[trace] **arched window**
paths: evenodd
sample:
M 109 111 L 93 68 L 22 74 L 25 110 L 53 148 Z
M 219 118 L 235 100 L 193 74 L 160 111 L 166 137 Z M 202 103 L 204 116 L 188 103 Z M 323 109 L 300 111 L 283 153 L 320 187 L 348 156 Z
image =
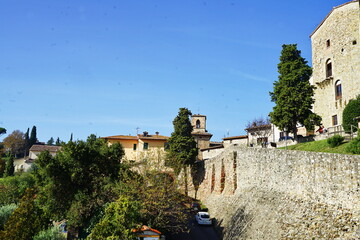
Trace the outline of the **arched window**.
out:
M 337 80 L 335 84 L 335 95 L 336 99 L 338 99 L 342 98 L 342 88 L 341 81 L 339 80 Z
M 331 77 L 332 75 L 332 66 L 331 59 L 328 59 L 326 62 L 326 78 Z
M 200 120 L 197 120 L 196 123 L 196 128 L 200 128 Z

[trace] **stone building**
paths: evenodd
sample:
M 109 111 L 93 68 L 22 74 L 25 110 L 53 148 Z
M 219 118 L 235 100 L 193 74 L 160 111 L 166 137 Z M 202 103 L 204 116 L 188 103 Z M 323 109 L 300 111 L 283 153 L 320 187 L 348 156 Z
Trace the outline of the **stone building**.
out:
M 207 132 L 206 127 L 206 116 L 204 115 L 196 114 L 191 116 L 191 123 L 193 127 L 192 135 L 195 139 L 197 146 L 199 150 L 198 159 L 201 160 L 203 159 L 201 149 L 206 149 L 210 147 L 210 140 L 212 136 L 212 134 Z
M 323 125 L 330 131 L 337 131 L 341 130 L 342 118 L 342 113 L 349 100 L 353 99 L 360 94 L 360 26 L 360 7 L 359 0 L 354 0 L 333 8 L 331 11 L 317 27 L 310 36 L 312 44 L 312 56 L 313 74 L 310 83 L 316 86 L 315 96 L 314 112 L 321 116 L 323 120 Z

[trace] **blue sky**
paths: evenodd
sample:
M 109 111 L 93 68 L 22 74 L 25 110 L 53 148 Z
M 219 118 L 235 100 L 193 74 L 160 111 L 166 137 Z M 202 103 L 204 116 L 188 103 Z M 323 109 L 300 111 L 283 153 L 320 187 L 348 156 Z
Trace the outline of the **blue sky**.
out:
M 225 136 L 242 135 L 247 122 L 257 117 L 266 117 L 273 107 L 268 92 L 272 91 L 273 83 L 277 78 L 277 68 L 282 44 L 297 43 L 304 57 L 311 63 L 311 43 L 309 35 L 330 11 L 332 7 L 347 2 L 337 0 L 325 1 L 313 0 L 293 1 L 240 1 L 232 0 L 200 1 L 188 0 L 174 1 L 146 0 L 138 1 L 48 0 L 0 0 L 0 127 L 6 128 L 9 133 L 17 129 L 25 132 L 28 127 L 36 126 L 39 140 L 46 141 L 51 137 L 68 141 L 72 132 L 75 139 L 84 139 L 92 133 L 102 136 L 125 134 L 135 135 L 137 127 L 150 133 L 158 131 L 163 135 L 170 135 L 173 129 L 172 122 L 180 107 L 187 107 L 195 114 L 207 114 L 207 128 L 213 135 L 212 141 L 220 141 Z

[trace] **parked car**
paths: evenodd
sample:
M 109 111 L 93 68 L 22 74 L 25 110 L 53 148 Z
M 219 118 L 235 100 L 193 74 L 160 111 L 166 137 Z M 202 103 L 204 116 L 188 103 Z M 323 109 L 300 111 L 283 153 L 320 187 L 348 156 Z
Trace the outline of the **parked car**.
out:
M 197 222 L 197 224 L 202 225 L 212 225 L 212 219 L 210 217 L 209 213 L 205 212 L 198 212 L 195 217 L 195 218 Z
M 201 210 L 200 204 L 196 202 L 192 202 L 194 203 L 191 203 L 190 207 L 190 211 L 193 212 L 197 212 Z
M 290 140 L 294 140 L 293 137 L 289 136 L 282 136 L 284 137 L 280 137 L 279 140 L 279 141 Z

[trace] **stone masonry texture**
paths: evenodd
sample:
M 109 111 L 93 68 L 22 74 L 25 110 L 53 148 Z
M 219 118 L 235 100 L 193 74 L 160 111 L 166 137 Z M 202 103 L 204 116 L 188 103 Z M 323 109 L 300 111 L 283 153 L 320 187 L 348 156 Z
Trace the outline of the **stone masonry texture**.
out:
M 218 230 L 224 239 L 360 239 L 360 179 L 359 172 L 360 156 L 271 149 L 248 148 L 239 146 L 227 148 L 222 154 L 203 162 L 198 163 L 196 168 L 189 169 L 191 178 L 188 182 L 193 184 L 189 188 L 189 195 L 200 199 L 208 208 Z

